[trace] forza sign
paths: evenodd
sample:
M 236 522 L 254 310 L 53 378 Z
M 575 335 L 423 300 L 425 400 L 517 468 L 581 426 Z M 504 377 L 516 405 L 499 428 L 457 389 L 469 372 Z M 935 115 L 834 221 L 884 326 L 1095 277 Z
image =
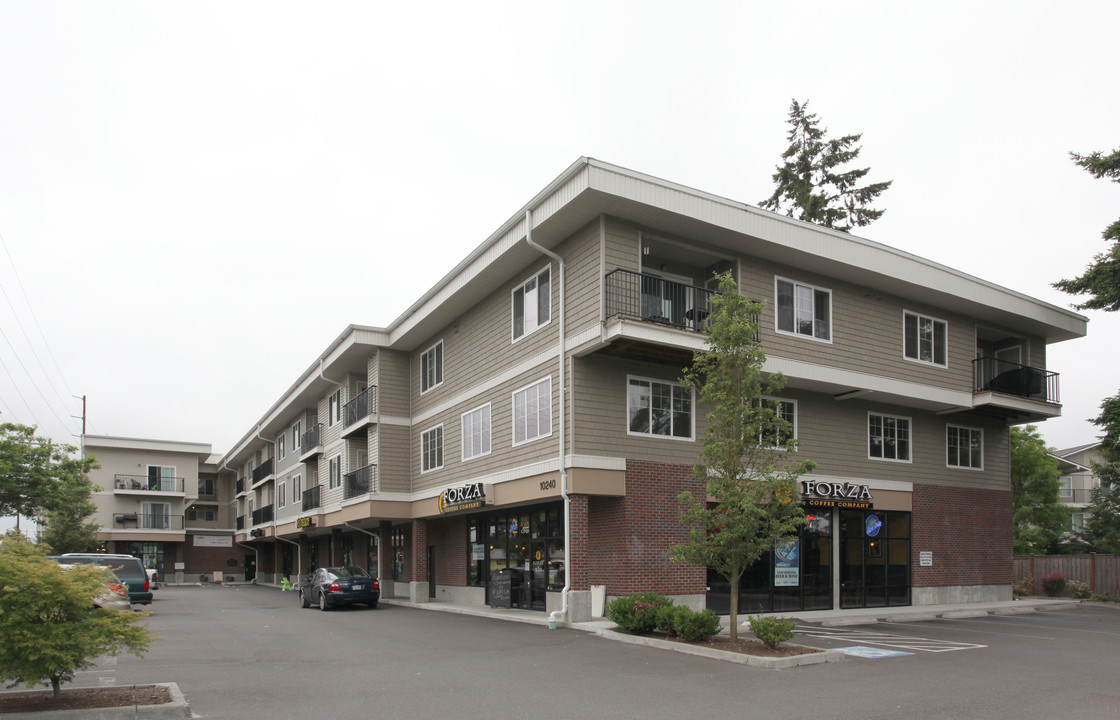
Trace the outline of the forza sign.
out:
M 447 489 L 440 494 L 438 500 L 439 514 L 444 514 L 482 508 L 486 503 L 485 492 L 483 483 L 472 483 Z
M 807 507 L 830 508 L 834 507 L 849 509 L 873 509 L 872 501 L 873 497 L 868 486 L 844 482 L 830 482 L 802 481 L 802 491 L 804 498 L 804 503 Z

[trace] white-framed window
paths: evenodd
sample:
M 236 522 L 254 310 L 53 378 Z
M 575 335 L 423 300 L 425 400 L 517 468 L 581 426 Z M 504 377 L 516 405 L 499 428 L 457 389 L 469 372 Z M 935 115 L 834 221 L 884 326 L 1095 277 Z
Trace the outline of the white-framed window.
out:
M 1061 476 L 1059 479 L 1059 498 L 1064 499 L 1072 499 L 1073 495 L 1072 478 L 1071 476 Z
M 297 421 L 292 427 L 292 445 L 293 449 L 300 449 L 302 440 L 301 434 L 302 425 L 302 421 Z
M 443 383 L 443 341 L 441 340 L 421 354 L 421 394 L 438 386 Z
M 282 508 L 286 507 L 287 501 L 286 493 L 287 487 L 287 483 L 283 481 L 278 482 L 277 499 L 278 508 Z
M 762 428 L 759 438 L 759 444 L 763 447 L 780 448 L 785 446 L 789 441 L 797 438 L 797 401 L 775 397 L 765 396 L 760 399 L 760 404 L 773 410 L 776 416 L 786 422 L 782 427 Z
M 147 465 L 147 490 L 167 492 L 183 492 L 182 488 L 177 487 L 175 466 Z M 249 470 L 251 475 L 252 469 Z
M 517 340 L 549 322 L 551 305 L 550 278 L 551 265 L 534 275 L 512 291 L 513 339 Z
M 277 453 L 279 459 L 283 459 L 286 455 L 286 434 L 281 434 L 277 441 Z
M 341 400 L 341 388 L 333 393 L 329 398 L 328 403 L 328 427 L 332 426 L 338 422 L 341 418 L 342 405 Z
M 443 425 L 441 424 L 423 432 L 421 436 L 421 473 L 438 469 L 443 467 Z
M 941 320 L 904 310 L 904 357 L 909 360 L 940 366 L 947 367 L 947 323 Z
M 693 391 L 674 382 L 638 377 L 628 376 L 628 434 L 650 436 L 659 436 L 691 440 L 693 436 Z
M 333 489 L 341 486 L 342 475 L 341 472 L 341 454 L 329 459 L 328 464 L 328 489 Z
M 902 417 L 876 413 L 868 413 L 869 441 L 869 459 L 903 462 L 911 462 L 911 419 L 907 417 Z
M 462 460 L 467 460 L 486 455 L 491 452 L 491 405 L 489 403 L 462 414 Z
M 831 323 L 831 291 L 829 290 L 776 277 L 776 328 L 778 332 L 803 336 L 826 342 L 832 342 Z
M 170 529 L 170 504 L 157 502 L 142 502 L 142 519 L 140 526 L 146 529 Z
M 513 392 L 513 446 L 551 435 L 552 431 L 551 412 L 551 376 L 538 382 Z
M 1070 515 L 1068 529 L 1073 532 L 1081 532 L 1084 530 L 1085 514 L 1084 512 L 1072 512 Z
M 292 500 L 293 504 L 298 504 L 302 502 L 302 497 L 304 489 L 302 475 L 298 474 L 292 476 L 291 482 L 292 488 Z
M 947 466 L 983 470 L 983 429 L 951 425 L 947 425 Z

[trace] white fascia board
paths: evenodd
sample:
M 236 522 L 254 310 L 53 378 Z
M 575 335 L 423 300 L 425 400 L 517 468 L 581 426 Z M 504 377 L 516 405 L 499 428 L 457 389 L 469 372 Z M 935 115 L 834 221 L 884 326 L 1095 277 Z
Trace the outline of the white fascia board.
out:
M 973 396 L 971 392 L 954 390 L 903 380 L 803 361 L 773 356 L 767 356 L 762 369 L 764 373 L 781 372 L 786 378 L 794 378 L 871 391 L 877 394 L 894 395 L 954 407 L 973 407 Z
M 159 452 L 176 452 L 197 455 L 204 458 L 209 458 L 212 453 L 211 444 L 150 439 L 109 436 L 85 435 L 82 440 L 85 448 L 104 448 L 137 450 Z

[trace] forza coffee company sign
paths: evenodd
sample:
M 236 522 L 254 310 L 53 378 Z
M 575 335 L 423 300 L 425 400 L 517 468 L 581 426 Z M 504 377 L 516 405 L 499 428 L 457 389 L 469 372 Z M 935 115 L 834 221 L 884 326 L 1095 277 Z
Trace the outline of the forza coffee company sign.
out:
M 873 509 L 873 497 L 868 486 L 844 482 L 833 482 L 801 481 L 803 499 L 805 507 L 857 509 Z
M 470 510 L 480 509 L 486 504 L 485 487 L 483 483 L 472 483 L 449 488 L 440 494 L 438 500 L 439 514 L 446 514 Z

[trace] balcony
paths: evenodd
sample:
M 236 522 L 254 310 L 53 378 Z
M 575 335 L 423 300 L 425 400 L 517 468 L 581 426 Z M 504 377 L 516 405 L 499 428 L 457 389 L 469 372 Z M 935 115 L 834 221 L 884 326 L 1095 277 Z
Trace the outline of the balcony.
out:
M 1092 502 L 1092 489 L 1066 489 L 1067 495 L 1060 495 L 1059 499 L 1061 503 L 1070 504 L 1088 504 Z
M 252 525 L 258 525 L 264 523 L 272 522 L 274 519 L 274 505 L 269 505 L 261 508 L 257 509 L 252 512 Z
M 606 317 L 625 316 L 682 329 L 704 332 L 706 328 L 706 320 L 711 311 L 711 297 L 716 293 L 705 288 L 675 282 L 651 275 L 617 268 L 606 275 Z
M 375 423 L 376 407 L 376 385 L 367 388 L 343 406 L 343 424 L 342 437 L 347 437 L 364 431 L 367 426 Z
M 170 493 L 184 494 L 184 479 L 180 477 L 152 477 L 145 475 L 131 475 L 115 474 L 114 479 L 114 492 L 122 491 L 129 492 Z
M 973 360 L 974 390 L 974 407 L 1007 418 L 1016 423 L 1029 422 L 1060 416 L 1059 374 L 1042 369 L 992 357 L 984 357 Z
M 320 500 L 321 490 L 321 486 L 315 486 L 304 491 L 302 497 L 302 510 L 304 512 L 316 509 L 321 506 Z
M 274 471 L 274 460 L 270 458 L 252 471 L 252 483 L 254 487 L 267 480 L 272 478 Z
M 235 482 L 235 491 L 237 495 L 245 491 L 245 478 L 240 476 Z
M 323 427 L 322 423 L 317 423 L 301 435 L 301 443 L 300 462 L 307 462 L 322 454 L 323 450 L 321 436 Z
M 245 516 L 238 515 L 236 519 L 236 530 L 244 530 L 245 526 Z
M 159 513 L 114 513 L 114 526 L 126 530 L 132 529 L 143 530 L 184 530 L 184 515 L 170 515 Z
M 344 500 L 368 494 L 375 490 L 375 483 L 376 465 L 370 465 L 365 466 L 343 476 L 343 496 Z

